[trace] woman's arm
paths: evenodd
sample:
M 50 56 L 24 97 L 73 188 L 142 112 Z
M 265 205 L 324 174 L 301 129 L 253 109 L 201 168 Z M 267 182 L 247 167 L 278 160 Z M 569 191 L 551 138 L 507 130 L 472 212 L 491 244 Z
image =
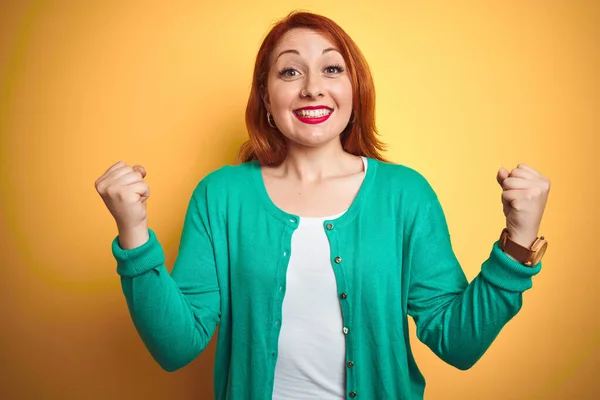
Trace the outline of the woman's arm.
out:
M 410 249 L 407 261 L 409 272 L 408 312 L 415 320 L 418 338 L 444 361 L 462 370 L 466 370 L 475 364 L 488 348 L 506 323 L 515 316 L 522 306 L 522 293 L 532 287 L 532 277 L 541 270 L 541 262 L 533 267 L 527 267 L 510 258 L 494 243 L 490 256 L 482 265 L 481 272 L 469 284 L 452 249 L 447 223 L 438 198 L 434 197 L 418 213 L 415 232 L 410 238 Z
M 148 230 L 149 238 L 147 242 L 136 248 L 125 250 L 119 246 L 119 237 L 115 238 L 112 244 L 113 254 L 117 261 L 117 271 L 121 278 L 122 287 L 133 322 L 140 336 L 150 353 L 164 370 L 173 371 L 186 365 L 197 357 L 206 347 L 215 331 L 220 318 L 220 296 L 215 264 L 215 258 L 206 205 L 206 185 L 201 181 L 192 196 L 187 209 L 178 253 L 171 276 L 164 265 L 165 258 L 161 245 L 152 230 Z

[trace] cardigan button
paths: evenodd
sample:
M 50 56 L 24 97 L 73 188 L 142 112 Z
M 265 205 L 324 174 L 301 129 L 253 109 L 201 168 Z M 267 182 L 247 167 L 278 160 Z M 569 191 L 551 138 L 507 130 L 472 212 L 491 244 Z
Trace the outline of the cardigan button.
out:
M 340 264 L 342 260 L 343 259 L 339 256 L 337 256 L 338 257 L 335 257 L 334 261 L 336 262 L 334 263 Z
M 326 225 L 326 229 L 328 230 L 332 230 L 334 227 L 335 226 L 331 223 L 329 223 Z
M 356 398 L 357 394 L 356 392 L 350 392 L 349 395 L 351 398 Z
M 343 332 L 346 336 L 348 334 L 349 330 L 347 327 L 343 327 Z
M 340 299 L 345 299 L 347 298 L 347 294 L 344 292 L 345 293 L 341 293 L 340 297 L 342 298 Z
M 352 361 L 349 361 L 347 364 L 348 367 L 351 368 L 355 365 L 354 364 Z

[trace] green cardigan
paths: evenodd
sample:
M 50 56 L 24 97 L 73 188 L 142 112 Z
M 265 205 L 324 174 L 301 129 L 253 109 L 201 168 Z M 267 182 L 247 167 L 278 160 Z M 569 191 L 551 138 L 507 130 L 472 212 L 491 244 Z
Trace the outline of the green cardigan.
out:
M 346 339 L 346 391 L 348 399 L 422 399 L 426 382 L 418 368 L 410 348 L 408 314 L 415 320 L 418 338 L 445 362 L 462 370 L 470 369 L 485 352 L 503 327 L 522 307 L 522 292 L 532 287 L 532 277 L 541 270 L 541 262 L 532 268 L 524 266 L 505 255 L 495 242 L 478 275 L 469 284 L 453 251 L 446 220 L 436 193 L 422 175 L 409 167 L 369 158 L 365 179 L 349 210 L 337 219 L 324 221 L 323 226 L 331 247 L 331 265 L 336 279 Z M 263 182 L 259 162 L 252 161 L 236 166 L 225 166 L 210 173 L 195 187 L 186 213 L 178 255 L 171 274 L 167 270 L 162 246 L 150 228 L 150 240 L 135 249 L 124 250 L 119 247 L 118 235 L 112 242 L 112 250 L 133 323 L 151 355 L 168 372 L 186 366 L 204 350 L 218 327 L 214 375 L 214 399 L 271 400 L 283 301 L 286 290 L 286 270 L 290 256 L 292 234 L 298 225 L 299 217 L 279 209 L 270 199 Z

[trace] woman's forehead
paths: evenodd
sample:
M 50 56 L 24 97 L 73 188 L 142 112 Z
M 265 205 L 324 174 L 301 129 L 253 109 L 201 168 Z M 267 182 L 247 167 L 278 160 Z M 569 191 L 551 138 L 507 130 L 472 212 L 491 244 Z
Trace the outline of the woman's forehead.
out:
M 337 46 L 329 40 L 326 36 L 319 32 L 311 29 L 303 28 L 295 28 L 286 32 L 279 41 L 274 50 L 275 57 L 277 57 L 281 52 L 289 50 L 296 50 L 301 54 L 304 52 L 312 51 L 319 52 L 329 48 L 333 48 L 337 49 Z

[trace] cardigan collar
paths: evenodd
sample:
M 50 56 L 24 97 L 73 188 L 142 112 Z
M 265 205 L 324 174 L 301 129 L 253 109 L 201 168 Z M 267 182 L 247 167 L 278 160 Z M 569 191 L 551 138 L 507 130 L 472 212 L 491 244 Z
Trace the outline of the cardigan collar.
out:
M 248 163 L 254 186 L 260 199 L 261 203 L 268 212 L 274 217 L 289 226 L 295 228 L 298 226 L 301 216 L 286 212 L 273 203 L 266 189 L 259 160 L 253 160 Z M 367 161 L 367 171 L 359 190 L 348 210 L 338 217 L 334 219 L 325 219 L 323 222 L 324 226 L 331 224 L 335 227 L 343 227 L 355 218 L 365 203 L 365 198 L 370 190 L 374 182 L 378 164 L 377 160 L 366 157 Z

